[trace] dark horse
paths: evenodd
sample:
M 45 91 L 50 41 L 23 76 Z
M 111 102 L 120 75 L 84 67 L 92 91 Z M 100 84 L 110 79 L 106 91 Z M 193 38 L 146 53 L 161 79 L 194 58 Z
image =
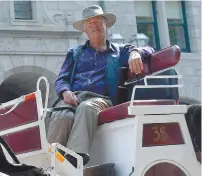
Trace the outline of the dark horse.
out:
M 199 104 L 188 105 L 188 110 L 186 114 L 185 115 L 186 120 L 187 124 L 191 137 L 192 141 L 195 151 L 196 152 L 201 152 L 201 105 Z
M 2 175 L 3 176 L 50 176 L 50 174 L 46 173 L 47 172 L 43 170 L 45 169 L 39 168 L 37 168 L 33 166 L 22 164 L 21 164 L 15 155 L 12 150 L 4 140 L 1 136 L 0 139 L 0 176 Z M 12 158 L 13 160 L 16 164 L 12 164 L 7 160 L 3 151 L 2 146 L 5 148 Z

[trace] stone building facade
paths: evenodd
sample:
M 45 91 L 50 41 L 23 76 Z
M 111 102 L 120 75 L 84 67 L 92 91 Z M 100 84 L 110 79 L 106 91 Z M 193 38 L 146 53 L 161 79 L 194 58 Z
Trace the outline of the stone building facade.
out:
M 154 47 L 158 50 L 172 45 L 178 36 L 179 31 L 183 30 L 184 35 L 180 38 L 180 43 L 186 50 L 182 51 L 180 63 L 176 67 L 179 73 L 183 75 L 182 83 L 184 87 L 180 89 L 180 97 L 188 103 L 201 101 L 201 8 L 201 1 L 187 1 L 183 4 L 177 2 L 180 9 L 176 9 L 173 13 L 170 8 L 175 4 L 169 4 L 165 1 L 155 1 L 144 3 L 144 1 L 88 1 L 33 1 L 24 5 L 16 3 L 12 1 L 0 1 L 0 94 L 0 101 L 2 102 L 10 100 L 24 94 L 34 91 L 36 87 L 36 82 L 39 76 L 46 76 L 50 83 L 50 95 L 49 99 L 51 105 L 55 97 L 54 82 L 65 58 L 66 53 L 69 47 L 73 47 L 85 43 L 86 36 L 72 27 L 73 22 L 81 18 L 81 13 L 83 8 L 92 4 L 98 4 L 102 6 L 104 10 L 114 12 L 117 16 L 117 21 L 113 28 L 108 30 L 109 36 L 115 33 L 119 33 L 124 38 L 124 42 L 129 42 L 131 37 L 142 29 L 148 32 L 149 37 L 152 37 Z M 173 17 L 174 21 L 169 21 L 167 16 L 175 14 L 179 16 L 180 13 L 184 14 L 181 23 Z M 151 23 L 146 20 L 154 19 Z M 150 25 L 154 25 L 152 31 Z M 178 26 L 180 30 L 173 26 Z M 41 86 L 44 92 L 43 84 Z

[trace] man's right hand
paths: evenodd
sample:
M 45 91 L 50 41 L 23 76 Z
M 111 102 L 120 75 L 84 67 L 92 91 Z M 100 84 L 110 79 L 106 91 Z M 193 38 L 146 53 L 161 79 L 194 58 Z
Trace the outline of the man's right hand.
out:
M 63 97 L 65 102 L 72 105 L 77 106 L 78 105 L 78 101 L 75 95 L 72 91 L 64 91 L 62 94 Z

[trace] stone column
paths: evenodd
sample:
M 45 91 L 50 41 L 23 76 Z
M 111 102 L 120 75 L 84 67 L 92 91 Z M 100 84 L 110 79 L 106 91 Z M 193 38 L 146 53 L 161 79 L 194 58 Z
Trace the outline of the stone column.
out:
M 164 48 L 170 46 L 170 41 L 168 27 L 167 21 L 166 14 L 165 2 L 163 1 L 159 1 L 155 2 L 157 3 L 157 17 L 158 21 L 159 35 L 161 48 Z

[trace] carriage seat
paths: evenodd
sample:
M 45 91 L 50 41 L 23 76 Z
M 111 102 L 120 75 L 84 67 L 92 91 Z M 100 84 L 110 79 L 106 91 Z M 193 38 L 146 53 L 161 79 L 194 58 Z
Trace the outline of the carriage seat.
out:
M 99 113 L 98 121 L 99 125 L 126 118 L 129 118 L 128 111 L 128 107 L 129 105 L 133 86 L 139 84 L 143 84 L 139 80 L 144 77 L 158 71 L 164 70 L 174 66 L 179 62 L 180 58 L 180 48 L 176 45 L 169 47 L 157 52 L 153 53 L 150 58 L 148 58 L 143 61 L 143 65 L 144 69 L 140 75 L 131 74 L 127 68 L 122 68 L 122 72 L 121 79 L 119 87 L 119 96 L 121 99 L 119 104 L 115 106 L 109 108 Z M 133 104 L 137 106 L 146 105 L 173 105 L 178 104 L 178 100 L 179 96 L 178 89 L 173 90 L 172 88 L 166 90 L 162 88 L 160 89 L 147 90 L 137 89 L 137 96 L 134 97 L 135 100 L 149 100 L 147 101 L 137 101 Z M 177 84 L 177 82 L 173 83 L 171 79 L 165 79 L 164 81 L 160 80 L 151 81 L 151 84 L 173 84 Z M 123 84 L 126 82 L 130 82 L 132 81 L 137 82 L 128 87 Z M 165 75 L 168 74 L 173 74 L 173 70 L 165 71 Z M 149 85 L 149 80 L 148 83 Z
M 128 115 L 128 107 L 130 104 L 130 102 L 126 102 L 119 105 L 114 106 L 106 109 L 106 110 L 101 111 L 99 114 L 99 125 L 103 125 L 101 124 L 112 122 L 116 120 L 119 120 L 127 118 L 134 117 L 132 115 Z M 143 102 L 139 101 L 139 102 L 137 101 L 133 103 L 134 106 L 149 105 L 175 105 L 178 103 L 174 100 L 150 100 L 146 102 L 144 100 Z

